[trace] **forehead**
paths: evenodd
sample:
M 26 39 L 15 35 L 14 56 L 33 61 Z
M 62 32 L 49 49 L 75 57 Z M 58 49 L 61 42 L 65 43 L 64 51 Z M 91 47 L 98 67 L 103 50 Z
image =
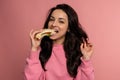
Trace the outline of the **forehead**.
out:
M 52 17 L 59 18 L 63 18 L 67 19 L 68 17 L 66 13 L 62 10 L 61 9 L 57 9 L 53 11 L 51 15 Z

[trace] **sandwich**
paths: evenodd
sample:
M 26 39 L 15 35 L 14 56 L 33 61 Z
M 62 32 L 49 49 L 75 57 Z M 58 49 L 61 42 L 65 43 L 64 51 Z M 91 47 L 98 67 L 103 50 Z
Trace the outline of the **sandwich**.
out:
M 35 38 L 39 40 L 40 39 L 45 36 L 50 36 L 56 33 L 55 30 L 51 29 L 45 29 L 41 32 L 36 34 L 35 37 Z

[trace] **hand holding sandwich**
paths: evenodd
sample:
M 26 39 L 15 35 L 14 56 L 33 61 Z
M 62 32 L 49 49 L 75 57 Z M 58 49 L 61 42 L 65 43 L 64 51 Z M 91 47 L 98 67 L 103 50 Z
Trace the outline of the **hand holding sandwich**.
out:
M 39 30 L 34 30 L 36 31 L 31 30 L 30 35 L 31 41 L 32 51 L 37 51 L 39 48 L 39 46 L 43 37 L 46 36 L 50 36 L 56 33 L 55 32 L 55 31 L 51 29 L 41 29 Z

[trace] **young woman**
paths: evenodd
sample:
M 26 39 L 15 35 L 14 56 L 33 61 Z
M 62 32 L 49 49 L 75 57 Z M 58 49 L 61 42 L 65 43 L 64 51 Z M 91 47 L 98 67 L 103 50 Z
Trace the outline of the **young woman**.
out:
M 43 29 L 33 31 L 33 29 L 30 33 L 31 43 L 32 43 L 31 52 L 29 56 L 26 60 L 25 75 L 25 80 L 94 80 L 94 71 L 91 62 L 91 57 L 93 53 L 93 48 L 92 44 L 88 41 L 88 37 L 85 31 L 84 31 L 79 23 L 78 17 L 76 13 L 73 8 L 66 4 L 58 4 L 57 6 L 50 9 L 48 16 L 45 22 L 44 27 Z M 54 30 L 54 34 L 48 37 L 49 36 L 43 36 L 39 38 L 40 39 L 35 38 L 36 34 L 44 32 L 45 29 L 49 29 Z

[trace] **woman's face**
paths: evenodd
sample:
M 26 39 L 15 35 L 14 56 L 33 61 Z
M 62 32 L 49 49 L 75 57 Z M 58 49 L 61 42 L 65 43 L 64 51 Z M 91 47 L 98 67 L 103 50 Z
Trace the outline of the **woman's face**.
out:
M 48 28 L 51 29 L 55 30 L 56 32 L 57 33 L 51 36 L 50 35 L 50 39 L 51 39 L 55 42 L 53 43 L 62 44 L 64 42 L 66 31 L 67 33 L 68 27 L 68 17 L 66 13 L 62 10 L 61 9 L 57 9 L 53 11 L 50 17 L 50 19 L 48 23 Z

